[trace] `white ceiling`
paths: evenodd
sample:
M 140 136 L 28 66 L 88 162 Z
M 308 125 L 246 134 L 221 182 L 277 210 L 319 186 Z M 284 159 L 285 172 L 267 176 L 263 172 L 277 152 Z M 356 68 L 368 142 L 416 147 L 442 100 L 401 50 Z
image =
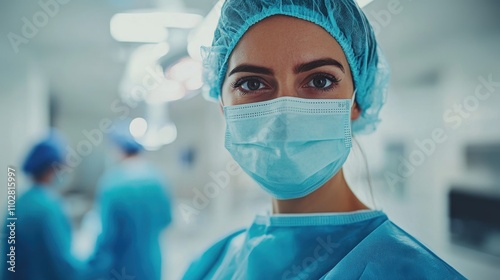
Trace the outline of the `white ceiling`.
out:
M 37 64 L 42 72 L 48 77 L 51 91 L 57 98 L 63 115 L 86 116 L 101 118 L 110 114 L 109 108 L 111 101 L 117 98 L 118 84 L 124 69 L 127 55 L 135 46 L 116 42 L 109 36 L 109 20 L 113 14 L 124 10 L 160 7 L 168 8 L 180 6 L 206 14 L 215 1 L 187 0 L 183 2 L 168 0 L 131 0 L 123 1 L 115 0 L 97 1 L 73 0 L 60 7 L 60 11 L 49 22 L 28 44 L 20 46 L 20 52 L 16 58 L 29 60 Z M 473 1 L 469 0 L 423 0 L 419 1 L 399 0 L 402 9 L 401 13 L 392 16 L 389 26 L 382 28 L 378 35 L 380 43 L 387 56 L 393 71 L 393 83 L 404 85 L 432 79 L 447 65 L 457 63 L 465 67 L 473 67 L 478 72 L 495 67 L 498 60 L 490 57 L 500 49 L 500 20 L 498 16 L 500 9 L 500 1 L 488 0 Z M 3 1 L 0 10 L 0 30 L 3 38 L 0 47 L 4 56 L 14 55 L 5 36 L 10 32 L 20 33 L 23 17 L 31 18 L 35 12 L 39 11 L 38 1 Z M 389 0 L 376 0 L 364 9 L 372 20 L 374 11 L 387 10 Z M 9 70 L 0 68 L 0 72 Z

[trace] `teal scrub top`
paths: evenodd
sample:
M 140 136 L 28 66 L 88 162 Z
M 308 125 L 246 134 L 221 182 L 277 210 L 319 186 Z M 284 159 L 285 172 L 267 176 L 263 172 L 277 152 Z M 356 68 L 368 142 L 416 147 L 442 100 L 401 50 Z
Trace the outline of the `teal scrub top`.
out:
M 16 201 L 15 242 L 15 266 L 15 273 L 8 271 L 9 264 L 5 260 L 6 254 L 9 254 L 10 246 L 6 248 L 7 241 L 2 243 L 3 252 L 2 271 L 4 280 L 58 280 L 81 279 L 83 266 L 71 255 L 71 228 L 70 223 L 63 211 L 62 204 L 57 194 L 47 186 L 37 186 L 32 187 Z M 5 226 L 3 230 L 4 236 L 9 236 L 10 230 Z
M 189 267 L 183 278 L 187 280 L 210 279 L 246 279 L 250 280 L 275 279 L 436 279 L 466 279 L 414 238 L 394 224 L 381 211 L 357 211 L 349 213 L 307 214 L 287 214 L 258 216 L 249 228 L 234 233 L 217 242 Z
M 102 226 L 102 231 L 98 238 L 95 252 L 88 263 L 90 272 L 86 279 L 111 279 L 116 278 L 150 280 L 159 280 L 161 276 L 161 250 L 159 242 L 160 233 L 171 221 L 171 206 L 166 184 L 158 171 L 151 165 L 139 159 L 127 160 L 104 174 L 99 185 L 99 203 Z

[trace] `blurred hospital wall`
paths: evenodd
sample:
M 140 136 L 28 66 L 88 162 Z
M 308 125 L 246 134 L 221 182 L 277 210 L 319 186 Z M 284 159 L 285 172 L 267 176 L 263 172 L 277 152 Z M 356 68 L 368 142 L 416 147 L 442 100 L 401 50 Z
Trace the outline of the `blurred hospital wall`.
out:
M 176 124 L 176 140 L 146 153 L 146 157 L 159 166 L 170 183 L 174 199 L 174 222 L 163 238 L 165 255 L 163 272 L 166 279 L 178 279 L 191 260 L 215 240 L 233 230 L 250 224 L 255 213 L 269 208 L 269 199 L 247 176 L 237 169 L 223 145 L 224 121 L 218 104 L 206 102 L 198 91 L 180 100 L 153 105 L 142 102 L 132 106 L 126 103 L 122 87 L 129 74 L 131 62 L 142 44 L 119 42 L 110 35 L 110 21 L 114 14 L 141 9 L 160 9 L 170 11 L 189 11 L 205 16 L 217 1 L 186 0 L 67 1 L 28 37 L 22 35 L 26 21 L 33 23 L 34 16 L 44 10 L 41 4 L 52 1 L 4 1 L 0 6 L 0 115 L 2 119 L 0 157 L 4 170 L 8 165 L 17 167 L 20 179 L 18 189 L 21 193 L 30 184 L 19 169 L 29 146 L 51 126 L 58 128 L 68 138 L 68 149 L 77 153 L 71 178 L 63 190 L 68 212 L 74 221 L 76 253 L 84 256 L 90 252 L 93 240 L 92 231 L 81 226 L 83 217 L 93 207 L 94 193 L 100 174 L 113 162 L 112 150 L 106 140 L 106 133 L 100 129 L 102 122 L 124 119 L 149 118 L 157 113 L 170 123 Z M 368 204 L 373 205 L 368 183 L 370 177 L 376 207 L 384 210 L 394 222 L 415 236 L 469 279 L 497 279 L 500 274 L 500 232 L 494 230 L 470 234 L 481 234 L 482 240 L 473 244 L 463 237 L 468 231 L 450 232 L 450 191 L 456 189 L 498 199 L 500 183 L 497 161 L 487 159 L 481 164 L 484 153 L 474 158 L 475 147 L 488 147 L 486 154 L 494 152 L 500 144 L 500 57 L 498 53 L 500 49 L 500 2 L 492 0 L 444 0 L 440 1 L 376 0 L 364 8 L 376 30 L 380 45 L 387 58 L 392 74 L 391 87 L 381 115 L 382 122 L 374 134 L 357 137 L 368 158 L 370 175 L 365 170 L 361 152 L 356 148 L 351 155 L 346 172 L 347 178 L 359 196 Z M 14 48 L 8 36 L 11 32 L 23 37 L 22 42 Z M 3 218 L 6 208 L 5 191 L 0 194 L 0 213 Z M 91 143 L 91 152 L 79 153 L 87 143 Z M 0 181 L 6 182 L 6 172 L 1 172 Z M 495 220 L 500 220 L 499 213 L 490 213 Z M 482 96 L 475 94 L 480 84 Z M 176 42 L 170 41 L 171 53 Z M 168 34 L 173 41 L 175 31 Z M 458 216 L 455 223 L 462 223 Z
M 21 60 L 17 59 L 6 51 L 2 51 L 0 54 L 2 69 L 0 77 L 1 93 L 0 111 L 4 120 L 1 127 L 2 143 L 0 147 L 0 152 L 2 160 L 2 164 L 11 164 L 14 166 L 19 166 L 20 160 L 20 155 L 26 152 L 26 150 L 32 142 L 34 137 L 38 137 L 42 135 L 48 127 L 50 122 L 48 84 L 43 74 L 36 64 L 29 60 Z M 7 50 L 10 46 L 2 44 L 6 41 L 1 41 L 2 50 Z M 6 171 L 1 174 L 4 183 L 7 179 Z M 3 192 L 2 197 L 7 195 Z M 3 199 L 1 203 L 6 203 Z
M 392 80 L 387 104 L 382 113 L 382 122 L 377 133 L 362 140 L 370 162 L 376 193 L 380 205 L 396 223 L 413 234 L 466 276 L 472 279 L 496 279 L 500 273 L 498 269 L 500 242 L 498 231 L 486 235 L 477 225 L 465 223 L 460 219 L 455 220 L 453 233 L 458 241 L 467 241 L 466 235 L 478 235 L 478 242 L 450 242 L 450 208 L 471 207 L 465 210 L 471 213 L 478 211 L 467 204 L 457 204 L 456 200 L 450 201 L 450 191 L 465 193 L 470 201 L 478 195 L 485 206 L 491 197 L 498 206 L 500 195 L 499 157 L 492 161 L 487 155 L 498 155 L 500 140 L 500 86 L 500 58 L 497 53 L 500 48 L 500 21 L 497 16 L 500 6 L 497 1 L 400 1 L 395 13 L 383 13 L 391 10 L 391 1 L 375 1 L 367 7 L 367 14 L 380 27 L 379 40 L 391 66 Z M 492 228 L 498 228 L 499 214 L 489 212 L 484 218 L 475 215 L 474 219 L 488 219 Z M 470 151 L 475 151 L 478 146 L 487 150 L 475 165 L 475 155 Z M 461 231 L 455 229 L 459 224 L 467 228 Z

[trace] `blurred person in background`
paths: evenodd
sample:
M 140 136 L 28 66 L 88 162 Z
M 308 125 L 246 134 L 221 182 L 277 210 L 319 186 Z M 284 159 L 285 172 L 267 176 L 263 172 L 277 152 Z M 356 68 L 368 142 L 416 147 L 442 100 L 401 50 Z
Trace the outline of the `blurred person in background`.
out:
M 216 243 L 188 268 L 183 279 L 451 279 L 465 279 L 460 274 L 413 237 L 391 222 L 382 211 L 371 210 L 356 197 L 345 180 L 342 169 L 352 147 L 352 133 L 372 132 L 379 121 L 378 116 L 385 99 L 388 77 L 388 71 L 369 22 L 354 0 L 259 0 L 255 1 L 229 0 L 224 3 L 211 48 L 205 49 L 206 81 L 210 87 L 209 96 L 223 107 L 226 124 L 225 146 L 244 171 L 273 197 L 273 214 L 259 215 L 248 229 L 233 233 Z
M 171 203 L 167 185 L 159 171 L 141 156 L 143 148 L 131 135 L 128 128 L 128 122 L 116 123 L 111 134 L 111 141 L 119 150 L 121 155 L 117 164 L 103 174 L 98 186 L 97 197 L 102 226 L 102 231 L 98 237 L 95 251 L 89 262 L 89 272 L 88 279 L 107 279 L 119 277 L 130 277 L 143 280 L 159 280 L 161 276 L 161 263 L 160 234 L 171 222 Z
M 81 279 L 83 264 L 77 261 L 71 253 L 71 225 L 63 210 L 61 199 L 56 188 L 63 182 L 58 167 L 64 164 L 65 155 L 64 151 L 65 145 L 60 135 L 55 131 L 50 131 L 49 136 L 32 147 L 23 164 L 23 170 L 33 181 L 32 185 L 16 202 L 15 219 L 15 272 L 9 271 L 6 266 L 10 266 L 8 260 L 2 262 L 3 280 L 26 280 L 30 279 L 45 280 L 56 280 Z M 2 254 L 4 258 L 9 252 L 7 247 Z M 9 221 L 3 231 L 8 230 Z

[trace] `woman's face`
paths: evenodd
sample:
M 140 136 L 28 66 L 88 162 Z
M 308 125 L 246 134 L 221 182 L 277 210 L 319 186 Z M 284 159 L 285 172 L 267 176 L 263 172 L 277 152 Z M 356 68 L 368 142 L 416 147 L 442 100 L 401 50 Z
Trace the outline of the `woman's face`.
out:
M 236 105 L 264 101 L 286 96 L 313 99 L 350 99 L 353 94 L 353 82 L 351 72 L 345 56 L 340 46 L 334 38 L 321 27 L 308 21 L 286 16 L 272 16 L 252 26 L 241 39 L 228 60 L 228 68 L 222 90 L 223 105 Z M 353 110 L 352 120 L 359 116 L 359 111 L 356 105 Z

